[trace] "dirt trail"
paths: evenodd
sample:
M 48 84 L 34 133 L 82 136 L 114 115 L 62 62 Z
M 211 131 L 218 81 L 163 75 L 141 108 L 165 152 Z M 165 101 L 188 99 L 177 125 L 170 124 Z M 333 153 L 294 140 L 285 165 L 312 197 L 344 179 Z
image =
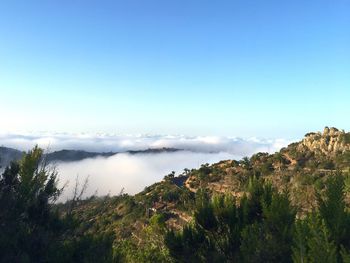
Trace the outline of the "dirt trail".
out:
M 298 162 L 294 159 L 292 159 L 288 153 L 284 153 L 284 155 L 283 153 L 284 157 L 288 158 L 286 159 L 289 160 L 291 165 L 296 165 L 297 163 Z
M 186 188 L 187 188 L 192 192 L 196 193 L 197 191 L 197 189 L 191 187 L 190 184 L 190 178 L 192 177 L 188 177 L 186 181 L 185 180 L 185 184 L 184 184 Z

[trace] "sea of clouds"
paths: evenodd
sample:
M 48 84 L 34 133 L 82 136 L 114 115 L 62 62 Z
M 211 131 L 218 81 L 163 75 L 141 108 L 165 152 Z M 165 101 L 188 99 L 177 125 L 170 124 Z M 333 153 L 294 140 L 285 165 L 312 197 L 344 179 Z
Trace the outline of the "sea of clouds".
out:
M 74 162 L 56 163 L 59 174 L 60 186 L 66 185 L 62 200 L 71 196 L 77 175 L 81 185 L 88 176 L 88 187 L 86 191 L 87 196 L 97 192 L 98 195 L 117 194 L 124 188 L 125 192 L 132 194 L 139 192 L 147 186 L 162 179 L 167 174 L 174 170 L 178 175 L 185 168 L 197 168 L 204 163 L 214 163 L 221 160 L 234 159 L 240 159 L 245 156 L 249 156 L 257 152 L 274 152 L 287 145 L 289 141 L 281 139 L 240 138 L 234 137 L 205 136 L 163 135 L 126 135 L 104 134 L 79 134 L 57 133 L 1 133 L 0 138 L 0 145 L 27 151 L 36 145 L 51 151 L 69 149 L 102 152 L 121 152 L 113 156 L 106 158 L 101 157 Z M 181 151 L 171 152 L 136 154 L 136 155 L 125 153 L 130 150 L 142 150 L 159 148 L 163 147 L 181 149 Z
M 15 148 L 21 150 L 28 150 L 37 145 L 43 148 L 52 151 L 64 149 L 69 149 L 102 152 L 124 152 L 130 150 L 143 150 L 151 148 L 173 148 L 196 152 L 212 153 L 215 152 L 226 152 L 242 156 L 251 154 L 258 151 L 273 152 L 278 150 L 287 144 L 288 140 L 282 139 L 244 138 L 232 137 L 208 136 L 160 135 L 125 135 L 103 134 L 90 134 L 82 133 L 78 134 L 58 133 L 43 133 L 0 133 L 0 144 L 7 147 Z

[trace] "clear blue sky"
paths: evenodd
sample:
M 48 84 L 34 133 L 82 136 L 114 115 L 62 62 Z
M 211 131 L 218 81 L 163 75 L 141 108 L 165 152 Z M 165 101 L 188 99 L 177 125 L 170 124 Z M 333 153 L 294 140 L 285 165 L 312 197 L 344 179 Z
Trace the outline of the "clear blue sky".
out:
M 322 129 L 325 124 L 350 130 L 350 1 L 344 0 L 242 1 L 141 0 L 109 1 L 68 0 L 32 1 L 2 0 L 0 7 L 0 128 L 6 130 L 39 130 L 77 132 L 160 133 L 165 134 L 263 136 L 274 137 L 298 137 L 308 131 Z

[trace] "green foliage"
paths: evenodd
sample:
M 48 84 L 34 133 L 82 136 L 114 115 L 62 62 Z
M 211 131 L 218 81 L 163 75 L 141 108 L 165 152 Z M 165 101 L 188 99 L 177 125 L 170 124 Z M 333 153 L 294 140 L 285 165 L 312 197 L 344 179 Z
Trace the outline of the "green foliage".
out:
M 118 262 L 115 256 L 112 248 L 113 242 L 115 238 L 113 232 L 108 232 L 106 233 L 99 233 L 89 234 L 83 235 L 79 237 L 67 238 L 60 246 L 56 247 L 50 251 L 50 262 L 69 262 L 74 263 L 76 262 L 87 263 L 102 262 L 100 263 Z
M 341 169 L 350 167 L 350 151 L 346 151 L 343 153 L 341 153 L 336 156 L 335 160 L 335 164 L 338 169 Z
M 268 204 L 271 202 L 272 192 L 273 190 L 271 184 L 267 183 L 263 183 L 262 179 L 258 179 L 252 176 L 249 180 L 247 187 L 247 193 L 249 194 L 244 196 L 241 201 L 240 207 L 242 210 L 243 217 L 242 219 L 245 224 L 250 224 L 256 221 L 262 220 L 263 204 Z
M 297 263 L 302 262 L 322 262 L 326 263 L 337 262 L 337 248 L 334 241 L 332 241 L 329 231 L 326 226 L 324 222 L 320 216 L 316 214 L 312 214 L 307 217 L 309 218 L 297 222 L 296 226 L 294 243 L 293 252 L 293 262 Z
M 167 202 L 171 202 L 176 201 L 178 200 L 181 194 L 181 190 L 177 188 L 172 188 L 174 189 L 167 189 L 163 192 L 162 196 L 162 200 Z
M 345 144 L 349 144 L 350 142 L 350 133 L 346 133 L 342 135 L 342 139 Z
M 173 260 L 167 253 L 167 252 L 153 245 L 148 242 L 145 244 L 136 244 L 129 240 L 123 240 L 118 243 L 116 250 L 116 254 L 115 258 L 120 262 L 146 263 L 165 262 L 173 262 Z
M 154 227 L 165 228 L 165 218 L 164 214 L 156 214 L 152 216 L 149 221 L 150 225 Z
M 330 175 L 325 183 L 326 189 L 318 195 L 318 205 L 319 209 L 309 214 L 303 219 L 296 220 L 296 209 L 290 204 L 288 192 L 279 192 L 268 183 L 264 183 L 262 179 L 251 177 L 247 186 L 247 194 L 237 203 L 232 197 L 225 195 L 214 195 L 211 199 L 207 191 L 201 190 L 197 193 L 197 206 L 194 215 L 194 223 L 185 227 L 181 232 L 168 231 L 165 240 L 170 254 L 176 262 L 209 262 L 231 262 L 349 262 L 350 255 L 349 226 L 349 213 L 345 205 L 344 178 L 342 174 L 338 173 Z
M 169 250 L 172 257 L 177 262 L 205 262 L 211 258 L 212 259 L 214 257 L 209 257 L 210 253 L 213 249 L 209 241 L 206 237 L 204 231 L 199 228 L 195 226 L 185 226 L 180 234 L 173 231 L 169 231 L 166 235 L 165 239 L 165 243 Z
M 292 232 L 292 228 L 294 223 L 295 213 L 289 202 L 287 193 L 280 194 L 268 184 L 264 184 L 261 180 L 252 177 L 248 186 L 248 195 L 242 199 L 238 205 L 234 199 L 228 195 L 217 195 L 210 198 L 205 191 L 199 191 L 197 198 L 197 208 L 194 214 L 194 223 L 184 228 L 182 232 L 175 233 L 174 231 L 168 232 L 166 236 L 166 243 L 172 256 L 179 262 L 209 262 L 228 262 L 239 260 L 245 262 L 288 262 L 291 254 Z
M 343 263 L 350 263 L 350 251 L 347 251 L 342 245 L 341 248 L 341 252 L 340 250 L 341 258 Z
M 42 150 L 36 147 L 26 155 L 20 163 L 12 163 L 11 166 L 6 168 L 0 179 L 0 250 L 0 261 L 6 262 L 46 260 L 49 256 L 48 252 L 50 247 L 55 245 L 56 241 L 56 236 L 62 226 L 56 213 L 51 213 L 52 203 L 58 196 L 60 192 L 56 185 L 56 172 L 49 170 L 43 161 L 42 156 Z
M 349 258 L 349 232 L 350 228 L 349 219 L 350 215 L 345 204 L 345 196 L 344 189 L 345 185 L 343 175 L 339 173 L 335 173 L 326 180 L 326 187 L 323 197 L 319 192 L 318 197 L 318 202 L 319 210 L 308 215 L 306 219 L 297 221 L 294 235 L 293 258 L 293 262 L 342 262 L 346 262 Z
M 240 162 L 241 166 L 248 170 L 250 170 L 252 167 L 251 161 L 248 157 L 244 157 Z
M 331 236 L 334 241 L 338 245 L 347 241 L 348 240 L 350 241 L 349 237 L 350 231 L 350 219 L 349 215 L 346 211 L 344 187 L 345 185 L 344 181 L 344 177 L 339 173 L 337 173 L 328 178 L 326 185 L 325 196 L 323 199 L 319 194 L 318 198 L 319 206 L 319 210 L 320 214 L 329 230 Z
M 292 232 L 295 216 L 295 211 L 291 206 L 287 194 L 285 193 L 280 194 L 268 187 L 266 187 L 260 199 L 260 204 L 262 208 L 262 214 L 254 220 L 243 228 L 240 251 L 243 262 L 289 262 L 290 260 L 292 237 Z
M 114 238 L 113 234 L 102 234 L 97 235 L 81 234 L 76 233 L 77 222 L 69 215 L 62 218 L 54 207 L 54 201 L 58 198 L 60 191 L 56 185 L 56 172 L 47 166 L 41 149 L 36 147 L 24 156 L 23 160 L 19 163 L 12 163 L 11 166 L 6 168 L 0 179 L 0 262 L 113 262 L 114 259 L 112 245 Z

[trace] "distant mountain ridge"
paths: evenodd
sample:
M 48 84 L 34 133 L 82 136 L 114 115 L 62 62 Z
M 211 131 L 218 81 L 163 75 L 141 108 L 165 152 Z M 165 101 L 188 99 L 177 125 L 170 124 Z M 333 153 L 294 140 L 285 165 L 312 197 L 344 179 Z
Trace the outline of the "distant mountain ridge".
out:
M 17 161 L 21 159 L 23 157 L 24 153 L 16 149 L 0 146 L 0 168 L 2 168 L 8 166 L 11 162 L 12 161 Z
M 89 158 L 104 157 L 108 157 L 112 156 L 116 154 L 126 153 L 135 155 L 136 154 L 151 154 L 168 152 L 172 152 L 181 151 L 181 149 L 171 148 L 167 148 L 159 148 L 140 150 L 133 150 L 122 152 L 92 152 L 81 150 L 69 150 L 65 149 L 53 152 L 46 154 L 47 161 L 52 162 L 58 161 L 59 162 L 70 162 L 83 160 Z M 24 152 L 12 148 L 0 146 L 0 167 L 5 167 L 9 165 L 12 161 L 16 161 L 20 160 L 23 156 Z

